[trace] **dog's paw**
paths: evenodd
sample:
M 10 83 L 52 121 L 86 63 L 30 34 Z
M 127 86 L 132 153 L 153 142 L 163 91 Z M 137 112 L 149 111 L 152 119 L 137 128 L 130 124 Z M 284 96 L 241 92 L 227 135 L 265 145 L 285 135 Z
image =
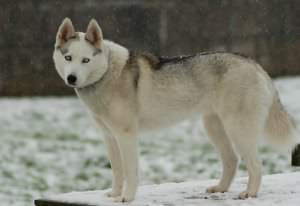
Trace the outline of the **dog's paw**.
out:
M 121 196 L 117 196 L 119 197 L 116 197 L 112 200 L 115 202 L 122 202 L 122 203 L 126 202 L 130 202 L 134 200 L 134 198 L 127 197 Z
M 222 193 L 227 192 L 227 188 L 223 188 L 218 185 L 214 186 L 213 186 L 206 189 L 206 192 L 209 193 Z
M 112 191 L 110 191 L 104 194 L 108 197 L 113 197 L 111 198 L 117 197 L 121 195 L 121 191 L 119 192 L 111 190 Z
M 126 199 L 122 198 L 122 196 L 118 196 L 113 198 L 113 202 L 125 202 L 125 200 Z
M 243 191 L 245 192 L 241 192 L 239 195 L 239 199 L 256 198 L 257 197 L 257 193 L 250 192 L 248 191 Z

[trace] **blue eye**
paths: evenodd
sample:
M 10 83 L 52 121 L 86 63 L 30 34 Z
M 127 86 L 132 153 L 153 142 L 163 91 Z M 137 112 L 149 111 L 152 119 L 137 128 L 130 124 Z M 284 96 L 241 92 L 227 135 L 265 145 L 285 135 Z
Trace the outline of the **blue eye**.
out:
M 72 56 L 68 55 L 67 55 L 64 57 L 66 61 L 72 61 Z
M 88 58 L 83 58 L 82 61 L 82 63 L 87 63 L 91 60 Z

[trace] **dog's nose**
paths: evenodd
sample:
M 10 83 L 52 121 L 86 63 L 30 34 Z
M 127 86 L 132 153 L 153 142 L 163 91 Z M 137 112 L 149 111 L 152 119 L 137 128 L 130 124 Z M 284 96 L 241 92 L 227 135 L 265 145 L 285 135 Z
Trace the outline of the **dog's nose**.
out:
M 70 85 L 75 85 L 77 80 L 77 77 L 75 75 L 71 74 L 72 75 L 68 75 L 67 80 Z

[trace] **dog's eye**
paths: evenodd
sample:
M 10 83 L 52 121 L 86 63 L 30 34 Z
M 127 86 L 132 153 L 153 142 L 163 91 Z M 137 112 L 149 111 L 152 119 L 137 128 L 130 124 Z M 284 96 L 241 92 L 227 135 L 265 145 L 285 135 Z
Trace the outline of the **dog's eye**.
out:
M 82 61 L 82 63 L 87 63 L 91 60 L 88 58 L 83 58 Z
M 64 57 L 66 61 L 72 61 L 72 56 L 68 55 L 67 55 Z

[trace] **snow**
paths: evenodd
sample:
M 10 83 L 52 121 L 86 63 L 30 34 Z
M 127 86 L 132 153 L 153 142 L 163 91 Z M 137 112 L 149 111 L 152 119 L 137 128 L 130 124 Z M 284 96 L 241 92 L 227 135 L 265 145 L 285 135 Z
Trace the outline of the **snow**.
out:
M 216 184 L 217 180 L 199 181 L 194 181 L 179 183 L 167 183 L 159 185 L 140 186 L 136 200 L 130 203 L 126 203 L 125 205 L 136 206 L 191 206 L 199 205 L 212 206 L 224 206 L 228 205 L 235 206 L 257 205 L 262 206 L 278 206 L 282 205 L 287 206 L 299 206 L 300 202 L 300 172 L 296 173 L 288 173 L 284 174 L 270 175 L 263 177 L 263 181 L 260 192 L 257 198 L 252 198 L 245 200 L 238 199 L 238 193 L 244 190 L 246 186 L 247 180 L 246 178 L 239 178 L 233 183 L 231 191 L 224 193 L 220 193 L 208 194 L 204 192 L 207 187 Z M 124 205 L 119 203 L 113 203 L 111 198 L 105 196 L 105 191 L 75 192 L 53 196 L 47 199 L 48 200 L 67 203 L 79 203 L 84 205 L 107 206 Z
M 23 98 L 0 98 L 0 186 L 0 205 L 28 206 L 32 204 L 33 198 L 74 191 L 99 190 L 108 188 L 111 184 L 111 173 L 110 166 L 106 157 L 106 150 L 102 140 L 101 134 L 96 128 L 83 106 L 76 97 L 42 97 L 34 98 L 27 97 Z M 171 128 L 152 135 L 148 135 L 140 139 L 140 151 L 141 185 L 158 184 L 169 182 L 178 182 L 200 180 L 215 179 L 219 177 L 221 173 L 220 161 L 216 152 L 208 141 L 200 119 L 185 121 Z M 279 91 L 282 101 L 286 108 L 292 115 L 299 126 L 300 124 L 300 77 L 275 79 L 275 84 Z M 263 164 L 263 174 L 269 174 L 300 171 L 290 166 L 290 156 L 285 156 L 273 150 L 268 145 L 262 145 L 259 151 Z M 244 164 L 241 163 L 237 176 L 242 177 L 247 175 Z

